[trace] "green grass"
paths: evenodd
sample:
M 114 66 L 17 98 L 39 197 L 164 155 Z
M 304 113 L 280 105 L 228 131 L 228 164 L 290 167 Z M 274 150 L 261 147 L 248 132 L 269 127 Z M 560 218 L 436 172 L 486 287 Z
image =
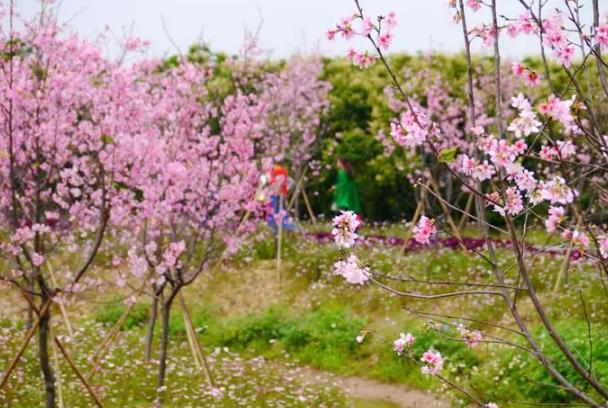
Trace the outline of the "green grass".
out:
M 236 400 L 250 398 L 259 383 L 264 383 L 263 392 L 250 406 L 264 406 L 285 398 L 294 398 L 292 406 L 328 403 L 333 407 L 347 404 L 346 399 L 335 389 L 315 389 L 305 402 L 297 400 L 297 384 L 283 395 L 273 390 L 282 378 L 257 369 L 256 357 L 260 356 L 279 364 L 299 364 L 343 375 L 357 375 L 423 389 L 440 388 L 436 379 L 423 376 L 418 366 L 392 351 L 392 342 L 403 332 L 411 332 L 417 338 L 412 353 L 417 358 L 430 347 L 439 350 L 446 360 L 445 374 L 459 383 L 470 387 L 485 400 L 498 402 L 501 408 L 519 406 L 517 401 L 537 402 L 553 404 L 575 402 L 561 390 L 530 355 L 501 345 L 480 345 L 473 349 L 450 339 L 459 336 L 452 325 L 430 324 L 403 309 L 469 317 L 479 320 L 509 325 L 509 313 L 499 297 L 456 298 L 430 302 L 392 296 L 375 286 L 353 287 L 331 272 L 339 253 L 333 245 L 323 245 L 289 234 L 284 241 L 282 281 L 278 285 L 274 268 L 275 242 L 268 234 L 251 242 L 226 269 L 207 274 L 184 293 L 201 341 L 207 351 L 226 348 L 230 352 L 214 357 L 215 370 L 227 388 L 242 377 L 247 385 L 237 393 Z M 608 348 L 607 344 L 608 305 L 601 285 L 588 262 L 576 262 L 571 267 L 567 291 L 553 288 L 563 261 L 559 256 L 536 256 L 530 266 L 530 273 L 550 317 L 557 322 L 558 330 L 575 349 L 582 361 L 589 362 L 590 349 L 581 297 L 592 320 L 593 372 L 604 383 L 608 382 Z M 480 257 L 457 250 L 439 248 L 402 254 L 401 248 L 370 247 L 356 248 L 357 255 L 375 271 L 394 277 L 416 277 L 417 282 L 386 281 L 397 289 L 433 293 L 450 290 L 453 286 L 429 285 L 426 281 L 494 283 L 491 268 Z M 95 382 L 102 387 L 104 399 L 112 406 L 136 407 L 150 404 L 155 394 L 154 382 L 156 366 L 142 363 L 143 339 L 149 312 L 149 301 L 144 298 L 136 304 L 124 325 L 119 344 L 105 363 L 105 368 Z M 177 406 L 199 406 L 192 400 L 208 401 L 211 406 L 232 406 L 233 401 L 214 402 L 202 389 L 203 378 L 191 364 L 182 315 L 176 306 L 170 320 L 172 364 L 176 365 L 169 377 L 169 384 L 179 384 L 174 390 Z M 85 372 L 90 363 L 86 360 L 103 333 L 119 319 L 125 307 L 118 297 L 110 297 L 105 305 L 88 310 L 75 327 L 84 328 L 68 346 Z M 18 407 L 38 407 L 41 399 L 37 362 L 33 350 L 26 352 L 20 376 L 25 379 L 21 384 L 15 376 L 8 394 L 0 397 L 0 404 Z M 530 304 L 521 300 L 518 308 L 551 358 L 571 382 L 581 382 L 539 327 Z M 6 320 L 0 324 L 2 347 L 0 362 L 6 362 L 18 343 L 24 322 Z M 65 393 L 72 406 L 86 406 L 90 403 L 79 384 L 62 362 L 62 370 L 70 381 Z M 505 271 L 508 284 L 516 284 L 518 277 L 512 256 L 506 249 L 497 248 L 499 265 Z M 372 232 L 397 235 L 405 233 L 400 226 L 386 226 Z M 370 331 L 363 343 L 357 343 L 355 338 L 362 331 Z M 355 406 L 384 406 L 368 401 L 356 401 Z M 534 229 L 534 240 L 540 242 L 547 237 Z M 504 332 L 491 329 L 485 333 L 505 336 Z M 516 335 L 507 334 L 509 341 L 520 341 Z M 453 404 L 462 405 L 468 402 L 454 398 Z M 472 322 L 472 328 L 485 329 L 482 325 Z M 443 319 L 454 324 L 462 320 Z M 133 374 L 138 380 L 125 379 Z
M 209 388 L 201 371 L 194 366 L 188 345 L 183 336 L 177 335 L 172 338 L 170 350 L 169 369 L 165 394 L 166 407 L 235 407 L 240 406 L 263 407 L 274 406 L 280 402 L 296 407 L 325 406 L 345 407 L 346 401 L 341 391 L 330 385 L 314 384 L 300 377 L 295 366 L 285 365 L 271 365 L 260 358 L 239 356 L 227 350 L 217 349 L 208 355 L 216 386 L 224 391 L 224 398 L 217 399 L 209 395 Z M 103 361 L 101 369 L 91 382 L 106 407 L 147 407 L 152 405 L 157 395 L 156 388 L 157 362 L 143 362 L 142 330 L 135 325 L 121 335 Z M 0 405 L 18 408 L 31 408 L 42 407 L 43 395 L 36 355 L 37 351 L 35 345 L 27 351 L 4 392 L 0 394 Z M 86 374 L 90 368 L 90 363 L 87 359 L 100 341 L 106 330 L 102 324 L 82 324 L 72 339 L 62 338 L 64 344 L 80 369 Z M 59 370 L 62 381 L 63 400 L 66 407 L 95 407 L 88 393 L 62 358 Z M 0 351 L 0 360 L 4 363 L 13 355 L 23 335 L 22 331 L 12 327 L 2 329 L 2 347 Z M 284 381 L 288 376 L 294 381 Z

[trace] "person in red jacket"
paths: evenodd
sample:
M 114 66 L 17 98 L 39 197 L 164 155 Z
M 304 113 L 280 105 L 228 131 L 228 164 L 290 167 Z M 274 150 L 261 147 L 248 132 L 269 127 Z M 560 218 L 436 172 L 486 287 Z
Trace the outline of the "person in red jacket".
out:
M 288 193 L 288 172 L 287 168 L 280 163 L 274 165 L 271 171 L 270 178 L 270 183 L 273 187 L 273 194 L 282 196 L 286 197 Z
M 282 228 L 285 230 L 290 230 L 294 227 L 285 212 L 286 203 L 289 187 L 288 169 L 279 160 L 273 167 L 270 173 L 270 189 L 271 193 L 270 198 L 270 206 L 268 220 L 268 224 L 275 232 L 277 228 L 277 224 L 275 217 L 280 213 L 282 213 Z

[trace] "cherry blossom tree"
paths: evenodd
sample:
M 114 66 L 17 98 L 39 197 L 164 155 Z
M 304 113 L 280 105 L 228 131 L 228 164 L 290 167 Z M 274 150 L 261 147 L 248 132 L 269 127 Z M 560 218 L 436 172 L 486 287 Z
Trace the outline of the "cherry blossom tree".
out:
M 118 187 L 120 183 L 129 178 L 128 169 L 132 158 L 121 154 L 121 148 L 139 129 L 139 119 L 143 113 L 140 107 L 127 102 L 138 98 L 131 76 L 116 63 L 103 58 L 97 47 L 65 32 L 50 13 L 43 12 L 38 18 L 24 23 L 24 29 L 14 30 L 11 4 L 9 24 L 0 31 L 2 50 L 0 82 L 2 124 L 0 130 L 0 222 L 8 237 L 0 246 L 0 253 L 7 265 L 1 277 L 19 289 L 34 311 L 34 303 L 38 298 L 37 317 L 29 336 L 38 328 L 39 357 L 46 393 L 46 407 L 55 405 L 55 377 L 49 361 L 49 344 L 52 304 L 68 302 L 73 295 L 95 282 L 87 278 L 108 227 L 116 222 L 123 206 L 133 198 L 131 193 Z
M 351 50 L 348 55 L 354 64 L 364 68 L 374 63 L 383 63 L 391 79 L 395 94 L 405 107 L 399 121 L 390 124 L 392 137 L 399 146 L 426 150 L 437 163 L 475 197 L 476 215 L 421 181 L 420 186 L 453 211 L 466 214 L 476 221 L 485 236 L 486 248 L 475 252 L 485 261 L 492 273 L 491 281 L 423 281 L 439 290 L 425 293 L 416 290 L 416 279 L 384 276 L 373 271 L 373 265 L 363 265 L 351 251 L 356 237 L 356 219 L 353 214 L 345 214 L 335 220 L 336 243 L 341 247 L 343 260 L 336 263 L 336 272 L 352 283 L 370 282 L 395 295 L 434 302 L 454 297 L 479 298 L 497 298 L 503 301 L 512 318 L 509 327 L 479 320 L 474 314 L 451 316 L 409 309 L 417 316 L 429 321 L 455 326 L 463 342 L 472 347 L 483 342 L 501 344 L 531 355 L 548 371 L 557 386 L 587 405 L 601 407 L 608 401 L 608 388 L 593 373 L 590 362 L 569 344 L 556 327 L 531 273 L 535 257 L 547 250 L 549 246 L 535 247 L 527 232 L 535 226 L 546 228 L 548 234 L 560 236 L 564 256 L 563 267 L 556 278 L 556 287 L 570 267 L 570 255 L 573 250 L 581 251 L 594 272 L 588 275 L 606 290 L 606 231 L 600 216 L 606 182 L 604 171 L 608 148 L 605 130 L 603 104 L 608 93 L 605 70 L 607 66 L 602 54 L 607 45 L 608 22 L 601 20 L 598 0 L 592 1 L 592 21 L 584 21 L 579 1 L 554 2 L 549 10 L 546 2 L 521 2 L 521 15 L 500 17 L 496 2 L 453 0 L 449 2 L 455 23 L 461 25 L 468 68 L 467 83 L 467 116 L 460 140 L 445 135 L 439 125 L 444 118 L 435 118 L 413 98 L 396 75 L 384 53 L 393 40 L 392 29 L 397 21 L 393 12 L 374 20 L 364 12 L 359 0 L 355 0 L 355 11 L 352 17 L 343 18 L 328 33 L 328 38 L 362 36 L 369 40 L 371 50 Z M 506 70 L 501 58 L 501 42 L 515 36 L 531 36 L 538 40 L 542 65 L 540 73 L 520 62 L 509 63 L 508 71 L 523 83 L 521 91 L 505 93 L 503 85 Z M 394 343 L 395 351 L 421 367 L 422 373 L 433 375 L 465 395 L 471 402 L 483 407 L 497 407 L 496 402 L 487 402 L 483 391 L 475 391 L 443 374 L 444 359 L 439 350 L 429 350 L 420 357 L 403 352 L 411 340 L 402 334 Z M 475 65 L 471 53 L 471 43 L 478 40 L 493 51 L 493 106 L 479 106 L 479 91 L 474 86 Z M 530 304 L 541 327 L 563 359 L 559 365 L 548 356 L 518 307 L 524 299 Z M 429 244 L 440 231 L 433 219 L 422 217 L 413 230 L 415 241 Z M 508 238 L 512 263 L 499 260 L 490 230 Z M 472 28 L 467 25 L 467 15 L 473 12 L 483 14 L 488 22 Z M 588 313 L 583 294 L 579 292 L 582 315 L 590 328 L 594 319 Z M 559 88 L 554 77 L 556 64 L 569 81 Z M 542 82 L 550 92 L 544 94 L 535 88 Z M 524 342 L 515 342 L 505 335 L 514 333 Z M 471 324 L 487 329 L 491 334 L 472 328 Z M 489 222 L 488 211 L 499 215 Z M 471 149 L 463 149 L 462 143 L 467 140 Z M 567 297 L 570 288 L 560 287 Z
M 260 93 L 260 102 L 267 105 L 266 134 L 262 140 L 264 144 L 262 148 L 266 155 L 287 159 L 294 169 L 299 169 L 306 164 L 311 157 L 316 143 L 321 124 L 321 117 L 328 106 L 327 95 L 330 89 L 330 84 L 319 79 L 322 69 L 322 65 L 318 58 L 306 58 L 297 56 L 288 60 L 285 68 L 266 75 Z
M 211 73 L 207 67 L 181 61 L 177 66 L 163 71 L 149 64 L 144 67 L 140 80 L 145 84 L 150 109 L 145 127 L 146 132 L 137 142 L 137 168 L 142 172 L 125 184 L 139 196 L 123 233 L 136 237 L 125 260 L 136 278 L 148 280 L 153 286 L 153 309 L 148 341 L 150 345 L 156 316 L 156 305 L 160 302 L 161 331 L 159 372 L 158 377 L 159 401 L 164 389 L 169 342 L 169 322 L 172 305 L 183 288 L 191 284 L 212 265 L 235 251 L 250 226 L 244 212 L 251 207 L 258 178 L 258 164 L 254 159 L 254 141 L 260 137 L 261 123 L 258 119 L 262 110 L 255 95 L 234 94 L 226 97 L 218 108 L 208 97 L 205 85 Z

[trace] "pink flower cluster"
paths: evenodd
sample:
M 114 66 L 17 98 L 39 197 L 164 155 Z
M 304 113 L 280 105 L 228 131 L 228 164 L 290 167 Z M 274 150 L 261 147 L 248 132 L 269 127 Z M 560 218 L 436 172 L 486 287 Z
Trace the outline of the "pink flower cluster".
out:
M 361 267 L 358 258 L 354 254 L 350 254 L 346 260 L 342 260 L 338 261 L 334 264 L 334 274 L 344 277 L 347 282 L 351 284 L 357 284 L 362 285 L 366 283 L 369 279 L 371 275 L 368 267 Z
M 400 355 L 407 349 L 412 347 L 415 341 L 415 337 L 410 333 L 400 333 L 400 337 L 393 342 L 393 348 L 396 353 Z
M 436 351 L 432 350 L 427 350 L 423 355 L 421 359 L 423 363 L 421 370 L 422 374 L 427 375 L 438 375 L 442 371 L 444 362 L 442 357 L 440 353 Z
M 343 211 L 338 216 L 334 217 L 332 223 L 333 225 L 332 234 L 337 245 L 341 248 L 350 248 L 354 246 L 357 238 L 356 230 L 361 223 L 358 217 L 353 211 Z M 362 285 L 370 279 L 371 275 L 368 267 L 362 267 L 356 255 L 350 254 L 346 259 L 337 261 L 334 265 L 334 273 L 345 278 L 348 283 Z
M 353 48 L 349 48 L 347 55 L 347 57 L 352 63 L 360 68 L 367 68 L 372 65 L 376 60 L 376 56 L 372 55 L 367 51 L 359 52 Z
M 547 231 L 551 233 L 556 231 L 559 224 L 564 220 L 565 216 L 565 208 L 557 206 L 551 206 L 548 211 L 548 216 L 544 223 Z
M 552 204 L 560 204 L 564 205 L 572 203 L 576 195 L 576 192 L 568 186 L 564 178 L 560 176 L 555 176 L 554 178 L 548 181 L 539 183 L 539 187 L 542 199 L 549 201 Z
M 498 191 L 495 191 L 487 195 L 489 205 L 493 206 L 494 211 L 503 216 L 507 214 L 514 216 L 520 213 L 523 209 L 523 199 L 521 193 L 514 187 L 509 187 L 505 190 L 504 199 Z
M 391 128 L 390 133 L 395 142 L 401 146 L 409 148 L 413 148 L 422 145 L 426 140 L 429 134 L 428 129 L 429 123 L 423 110 L 415 107 L 413 112 L 409 110 L 401 114 L 399 123 L 391 122 L 390 127 Z M 438 128 L 432 127 L 431 134 L 436 135 L 438 132 Z
M 580 129 L 576 125 L 573 117 L 571 113 L 571 108 L 575 101 L 576 97 L 574 94 L 570 100 L 562 100 L 554 95 L 550 95 L 547 102 L 541 103 L 538 108 L 539 112 L 547 116 L 548 118 L 559 121 L 564 127 L 568 133 L 573 134 L 579 133 Z
M 327 31 L 326 35 L 327 39 L 331 41 L 335 39 L 336 35 L 340 34 L 343 39 L 349 40 L 356 35 L 362 36 L 371 39 L 378 48 L 382 50 L 388 50 L 394 38 L 392 31 L 397 24 L 395 13 L 391 11 L 385 16 L 378 16 L 378 24 L 374 24 L 369 16 L 366 16 L 359 13 L 349 17 L 344 17 L 337 23 L 335 27 Z M 358 51 L 352 48 L 348 52 L 347 57 L 353 64 L 361 68 L 366 68 L 372 65 L 378 58 L 367 51 Z M 355 21 L 360 21 L 358 30 L 354 27 Z
M 526 12 L 526 13 L 519 15 L 515 22 L 510 23 L 507 27 L 507 32 L 511 37 L 515 37 L 520 34 L 530 35 L 536 32 L 537 27 L 530 12 Z
M 483 338 L 483 334 L 478 330 L 472 330 L 465 327 L 461 323 L 456 327 L 462 339 L 470 348 L 476 347 Z
M 588 247 L 590 243 L 590 239 L 585 233 L 578 230 L 574 230 L 566 229 L 561 234 L 562 238 L 569 241 L 573 244 L 584 248 Z
M 606 49 L 608 48 L 608 23 L 603 23 L 605 24 L 600 24 L 597 29 L 597 31 L 595 37 L 596 44 L 598 44 L 601 48 Z
M 533 87 L 539 85 L 541 82 L 541 76 L 535 71 L 529 68 L 525 67 L 518 62 L 514 62 L 511 67 L 514 75 L 518 78 L 523 79 L 526 85 Z
M 561 176 L 554 176 L 547 180 L 537 180 L 534 172 L 525 168 L 519 158 L 527 152 L 528 146 L 523 138 L 539 132 L 542 124 L 538 119 L 531 104 L 523 94 L 519 93 L 516 97 L 511 98 L 511 106 L 518 110 L 518 115 L 511 122 L 507 130 L 513 133 L 516 139 L 512 144 L 506 139 L 498 139 L 493 136 L 479 137 L 476 147 L 490 158 L 481 162 L 464 154 L 458 156 L 455 168 L 467 176 L 479 181 L 489 180 L 502 172 L 506 181 L 514 183 L 505 188 L 504 196 L 495 191 L 487 195 L 494 210 L 502 215 L 518 215 L 524 210 L 526 198 L 532 206 L 548 200 L 552 205 L 565 205 L 571 203 L 578 194 L 569 187 Z M 546 103 L 541 103 L 538 110 L 548 117 L 559 121 L 569 133 L 576 133 L 574 120 L 569 110 L 575 99 L 563 101 L 552 95 Z M 556 159 L 565 160 L 576 155 L 576 147 L 571 140 L 557 140 L 554 146 L 542 146 L 539 153 L 541 159 L 550 161 Z M 561 218 L 557 213 L 546 221 L 547 228 L 553 231 Z M 484 132 L 476 132 L 480 135 Z
M 355 245 L 355 241 L 358 237 L 356 231 L 360 224 L 360 221 L 357 215 L 351 211 L 341 211 L 341 213 L 333 219 L 332 223 L 333 225 L 332 234 L 337 245 L 342 248 L 349 248 Z
M 598 241 L 600 254 L 603 258 L 608 259 L 608 235 L 604 235 L 604 236 L 599 237 Z
M 481 8 L 481 4 L 482 4 L 481 0 L 466 0 L 466 6 L 468 7 L 475 12 L 480 10 Z
M 473 34 L 478 37 L 482 40 L 482 45 L 487 48 L 492 46 L 496 37 L 498 34 L 492 25 L 486 24 L 482 24 L 482 25 L 475 27 L 471 30 Z
M 437 230 L 435 224 L 435 220 L 429 218 L 423 215 L 420 219 L 417 225 L 413 228 L 414 240 L 422 244 L 429 244 L 432 237 L 436 234 Z
M 567 32 L 563 26 L 561 13 L 558 11 L 542 20 L 543 41 L 544 45 L 553 51 L 553 55 L 567 68 L 571 65 L 576 51 L 574 45 L 571 44 L 567 37 Z M 540 31 L 538 26 L 530 12 L 520 15 L 516 22 L 511 23 L 507 28 L 508 33 L 512 37 L 522 34 L 529 35 L 538 33 Z
M 519 138 L 526 137 L 534 133 L 539 133 L 541 122 L 537 120 L 537 116 L 533 110 L 531 105 L 527 99 L 520 93 L 517 97 L 513 97 L 511 102 L 512 106 L 518 109 L 519 113 L 517 117 L 511 122 L 507 130 L 514 133 L 515 137 Z M 526 146 L 524 141 L 522 139 L 516 147 L 515 153 L 522 154 L 525 150 Z

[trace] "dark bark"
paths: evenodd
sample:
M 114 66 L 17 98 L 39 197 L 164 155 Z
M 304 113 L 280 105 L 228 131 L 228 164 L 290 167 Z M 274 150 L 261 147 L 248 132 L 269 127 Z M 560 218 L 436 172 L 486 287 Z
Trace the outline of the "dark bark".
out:
M 161 316 L 162 330 L 160 342 L 160 352 L 157 388 L 160 389 L 158 401 L 158 406 L 162 405 L 162 397 L 164 392 L 162 389 L 165 385 L 167 361 L 168 357 L 169 329 L 171 307 L 174 300 L 179 291 L 179 288 L 173 288 L 170 294 L 165 301 L 161 303 Z
M 149 362 L 151 358 L 152 348 L 154 333 L 158 312 L 158 294 L 155 289 L 155 292 L 152 301 L 150 313 L 150 317 L 149 321 L 148 328 L 145 340 L 145 352 L 144 361 Z
M 30 292 L 25 294 L 28 300 L 27 317 L 25 328 L 28 330 L 32 327 L 34 319 L 34 308 L 33 310 L 34 299 L 31 293 L 33 290 L 33 285 L 31 279 L 27 278 L 27 275 L 26 277 L 27 283 L 27 287 Z
M 47 308 L 45 312 L 40 316 L 39 337 L 39 360 L 44 379 L 45 389 L 45 403 L 47 408 L 55 408 L 55 379 L 50 360 L 49 355 L 50 317 L 51 319 L 50 308 Z M 44 293 L 42 294 L 41 309 L 48 299 L 48 294 Z

